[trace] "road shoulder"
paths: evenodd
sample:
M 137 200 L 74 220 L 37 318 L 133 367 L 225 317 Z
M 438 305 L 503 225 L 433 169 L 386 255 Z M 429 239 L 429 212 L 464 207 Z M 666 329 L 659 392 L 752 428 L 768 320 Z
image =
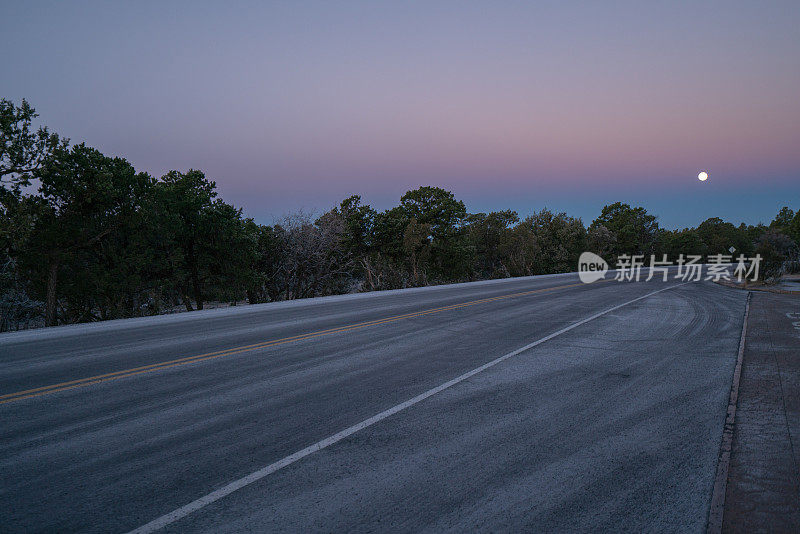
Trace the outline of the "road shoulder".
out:
M 800 436 L 800 299 L 793 295 L 758 292 L 753 293 L 747 330 L 725 501 L 722 532 L 796 532 L 800 526 L 800 473 L 797 456 Z

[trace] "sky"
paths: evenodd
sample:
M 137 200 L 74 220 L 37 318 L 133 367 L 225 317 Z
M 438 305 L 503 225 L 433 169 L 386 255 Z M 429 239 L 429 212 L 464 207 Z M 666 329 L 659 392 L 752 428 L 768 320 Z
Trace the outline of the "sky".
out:
M 169 170 L 201 169 L 217 184 L 220 196 L 263 224 L 298 210 L 321 213 L 354 193 L 379 210 L 395 206 L 404 192 L 424 184 L 452 190 L 472 213 L 514 208 L 523 216 L 545 207 L 592 221 L 605 204 L 621 201 L 646 207 L 667 228 L 694 226 L 711 216 L 746 223 L 769 222 L 782 205 L 800 208 L 800 1 L 657 2 L 369 1 L 201 2 L 15 2 L 0 0 L 0 97 L 31 102 L 45 125 L 76 142 L 85 142 L 108 155 L 125 157 L 138 169 L 159 177 Z M 701 169 L 711 176 L 705 183 L 696 179 Z

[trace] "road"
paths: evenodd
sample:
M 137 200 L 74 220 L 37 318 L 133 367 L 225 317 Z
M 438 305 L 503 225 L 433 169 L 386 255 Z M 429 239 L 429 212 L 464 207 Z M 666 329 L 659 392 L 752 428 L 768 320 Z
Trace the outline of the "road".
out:
M 0 335 L 0 530 L 11 532 L 59 531 L 114 532 L 142 531 L 187 532 L 266 531 L 509 531 L 530 530 L 701 531 L 705 528 L 745 304 L 745 294 L 707 282 L 598 282 L 587 286 L 568 274 L 315 299 L 56 328 Z

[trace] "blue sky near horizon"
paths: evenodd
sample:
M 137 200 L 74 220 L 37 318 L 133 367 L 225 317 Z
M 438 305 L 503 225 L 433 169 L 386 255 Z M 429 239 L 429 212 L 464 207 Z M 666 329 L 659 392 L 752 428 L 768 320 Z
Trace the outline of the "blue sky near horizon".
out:
M 395 205 L 404 192 L 420 185 L 437 185 L 453 191 L 473 212 L 515 208 L 523 216 L 544 207 L 579 216 L 588 224 L 605 204 L 618 200 L 644 206 L 668 228 L 692 226 L 711 216 L 747 223 L 768 222 L 782 205 L 800 206 L 800 2 L 301 2 L 38 2 L 0 3 L 4 64 L 0 72 L 0 97 L 30 100 L 46 125 L 77 142 L 83 141 L 157 176 L 171 169 L 200 168 L 217 183 L 222 197 L 263 223 L 298 209 L 321 212 L 354 193 L 380 210 Z M 703 184 L 695 176 L 704 168 L 712 177 Z

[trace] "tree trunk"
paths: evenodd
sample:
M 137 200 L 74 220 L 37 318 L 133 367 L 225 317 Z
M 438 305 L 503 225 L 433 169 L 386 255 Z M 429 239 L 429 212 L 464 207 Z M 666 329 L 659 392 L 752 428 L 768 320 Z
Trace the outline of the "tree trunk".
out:
M 189 290 L 185 289 L 181 292 L 181 297 L 184 303 L 187 312 L 188 311 L 194 311 L 191 302 L 191 300 L 188 295 L 188 291 Z
M 201 291 L 201 287 L 197 265 L 193 261 L 191 271 L 191 275 L 192 287 L 196 304 L 196 308 L 199 310 L 203 310 L 203 300 Z
M 56 308 L 57 300 L 56 295 L 57 281 L 59 262 L 56 256 L 51 256 L 48 268 L 47 293 L 46 298 L 46 307 L 45 326 L 55 326 L 57 322 L 56 313 Z
M 203 300 L 201 290 L 201 285 L 199 277 L 199 271 L 197 259 L 195 252 L 194 241 L 189 241 L 187 249 L 187 258 L 189 265 L 190 274 L 193 296 L 195 300 L 197 310 L 203 310 Z

